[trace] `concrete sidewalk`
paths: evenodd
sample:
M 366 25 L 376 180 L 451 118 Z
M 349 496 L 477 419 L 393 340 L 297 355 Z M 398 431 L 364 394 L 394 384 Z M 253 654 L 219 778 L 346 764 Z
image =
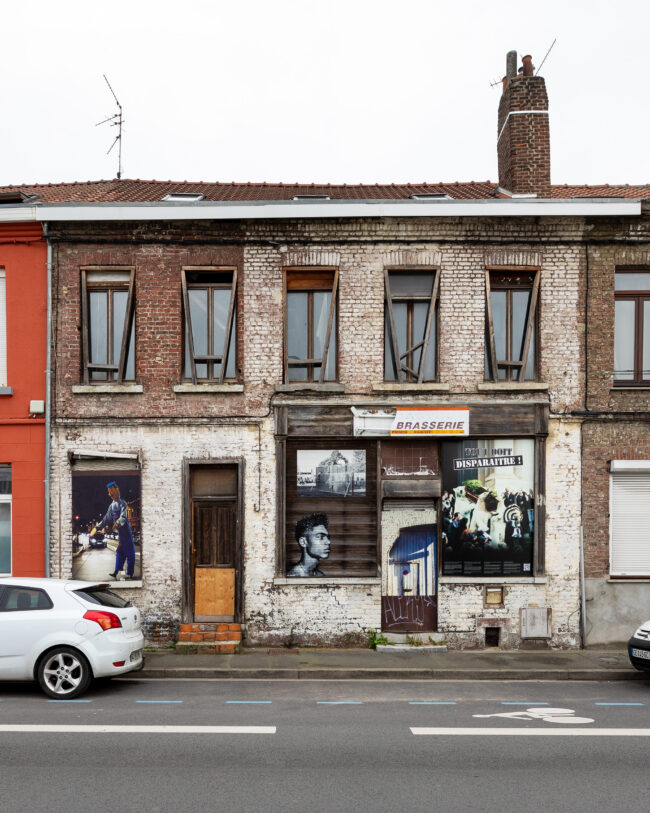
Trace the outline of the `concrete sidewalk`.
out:
M 141 678 L 252 679 L 348 679 L 489 680 L 645 680 L 650 684 L 650 672 L 639 673 L 629 663 L 625 645 L 611 649 L 562 651 L 549 650 L 505 651 L 497 649 L 462 651 L 436 651 L 429 648 L 415 648 L 411 651 L 377 652 L 367 649 L 288 649 L 268 648 L 245 649 L 238 655 L 199 655 L 177 654 L 172 650 L 145 653 L 145 668 L 136 675 Z

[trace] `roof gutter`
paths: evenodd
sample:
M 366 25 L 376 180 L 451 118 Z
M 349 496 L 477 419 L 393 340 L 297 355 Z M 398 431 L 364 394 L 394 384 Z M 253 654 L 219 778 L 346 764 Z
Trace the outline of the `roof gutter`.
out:
M 162 202 L 148 203 L 82 203 L 40 204 L 36 210 L 36 219 L 43 222 L 68 221 L 145 221 L 222 220 L 301 219 L 343 218 L 428 217 L 583 217 L 639 216 L 641 212 L 641 199 L 531 199 L 404 201 L 325 201 L 196 202 L 191 204 Z M 21 207 L 7 207 L 15 211 Z

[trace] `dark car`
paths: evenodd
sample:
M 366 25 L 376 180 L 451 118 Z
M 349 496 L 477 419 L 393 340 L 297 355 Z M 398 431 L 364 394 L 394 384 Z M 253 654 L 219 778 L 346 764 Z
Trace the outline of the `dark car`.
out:
M 628 652 L 631 663 L 637 669 L 641 671 L 650 671 L 650 619 L 638 628 L 628 642 Z
M 107 547 L 107 544 L 104 533 L 101 531 L 95 530 L 94 534 L 93 532 L 89 533 L 88 537 L 88 545 L 89 549 L 97 548 L 98 549 L 102 549 Z

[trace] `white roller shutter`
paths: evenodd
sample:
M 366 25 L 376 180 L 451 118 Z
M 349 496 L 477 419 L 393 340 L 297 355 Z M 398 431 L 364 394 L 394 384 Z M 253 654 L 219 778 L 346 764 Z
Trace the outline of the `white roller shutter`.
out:
M 611 509 L 610 513 L 611 531 L 611 574 L 622 576 L 650 576 L 650 471 L 616 471 L 611 473 Z

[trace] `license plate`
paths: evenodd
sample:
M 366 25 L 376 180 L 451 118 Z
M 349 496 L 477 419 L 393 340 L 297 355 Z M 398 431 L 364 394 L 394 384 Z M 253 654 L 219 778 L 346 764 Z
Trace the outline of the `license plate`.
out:
M 641 659 L 650 660 L 650 650 L 644 650 L 633 648 L 632 647 L 631 652 L 632 656 Z
M 130 655 L 130 662 L 132 662 L 140 660 L 142 655 L 142 650 L 136 650 L 138 651 L 133 651 Z

